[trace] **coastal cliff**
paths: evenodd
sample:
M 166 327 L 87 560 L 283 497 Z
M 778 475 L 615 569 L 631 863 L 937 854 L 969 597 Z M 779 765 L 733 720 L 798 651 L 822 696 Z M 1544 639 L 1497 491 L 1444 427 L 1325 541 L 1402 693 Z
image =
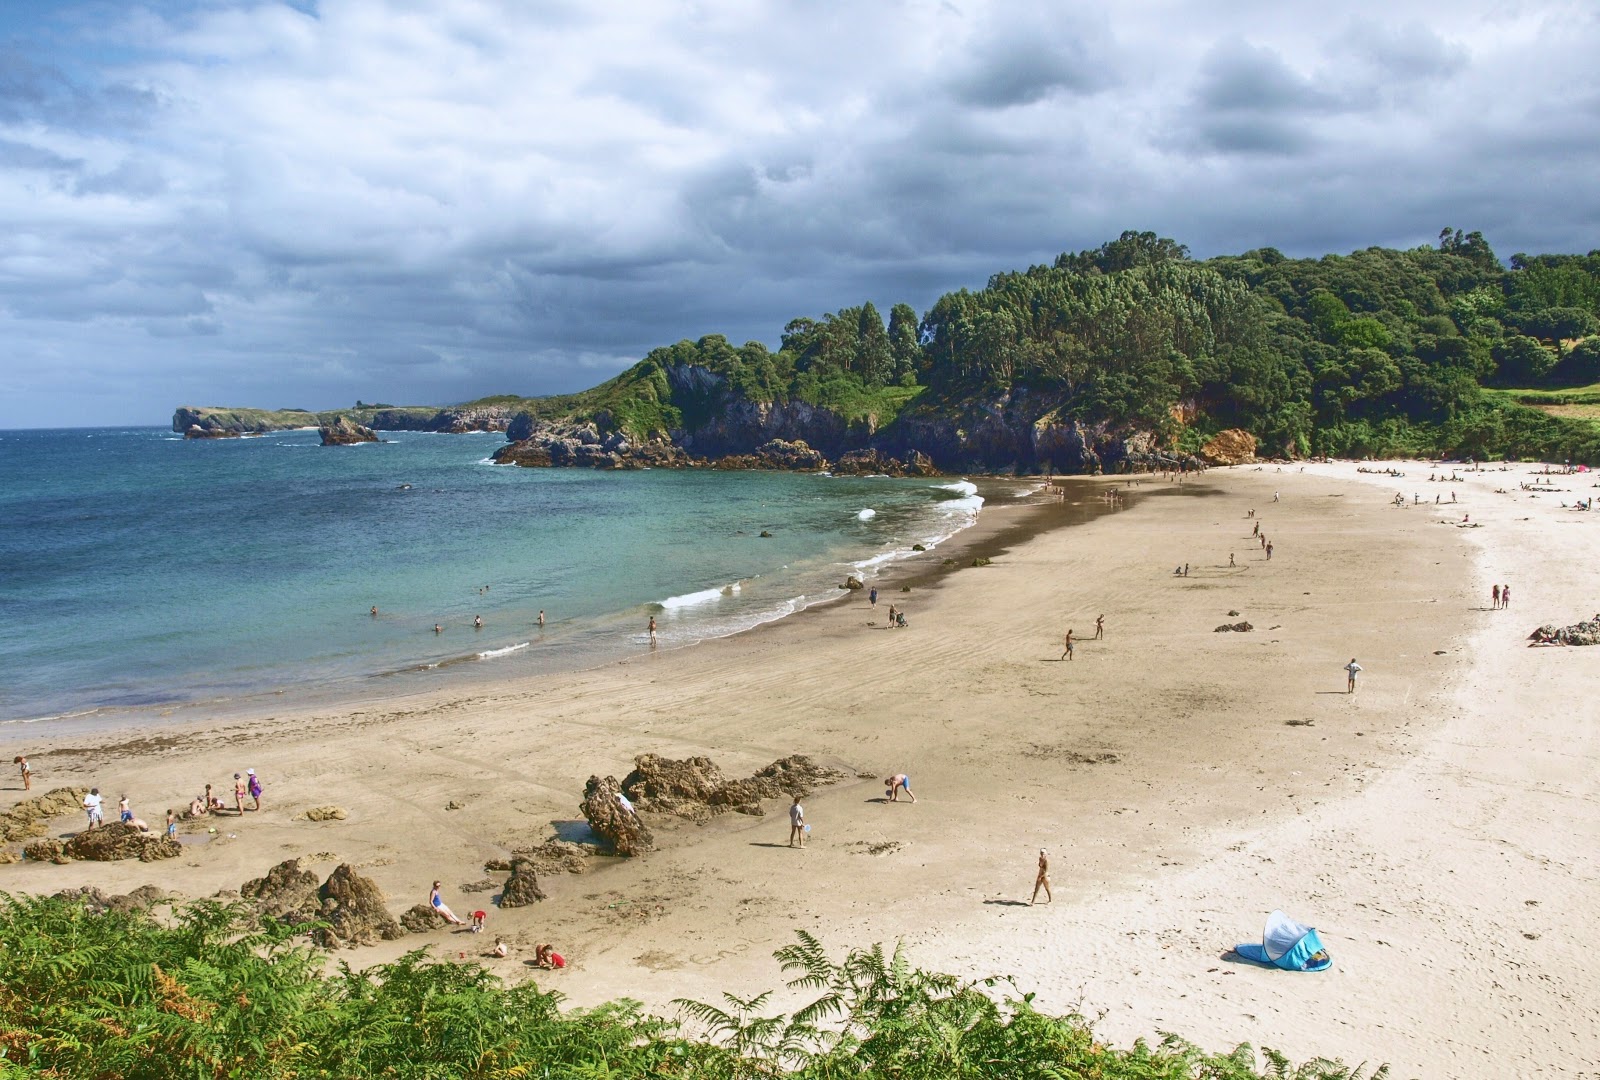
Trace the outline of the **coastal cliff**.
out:
M 666 400 L 657 402 L 683 421 L 677 426 L 628 430 L 617 409 L 599 408 L 552 418 L 520 412 L 507 428 L 508 445 L 494 453 L 496 462 L 538 467 L 774 469 L 905 476 L 975 471 L 1026 474 L 1050 472 L 1077 473 L 1168 467 L 1196 459 L 1162 449 L 1153 432 L 1126 425 L 1084 424 L 1064 414 L 1058 399 L 1024 392 L 1006 393 L 958 403 L 912 404 L 882 423 L 877 413 L 851 417 L 825 407 L 797 400 L 753 401 L 735 388 L 727 377 L 700 365 L 680 364 L 660 369 Z
M 312 411 L 182 406 L 173 413 L 172 430 L 191 438 L 223 438 L 285 430 L 326 427 L 345 417 L 357 425 L 377 431 L 422 431 L 444 433 L 503 432 L 529 399 L 515 398 L 450 406 L 409 406 L 359 405 L 352 409 Z

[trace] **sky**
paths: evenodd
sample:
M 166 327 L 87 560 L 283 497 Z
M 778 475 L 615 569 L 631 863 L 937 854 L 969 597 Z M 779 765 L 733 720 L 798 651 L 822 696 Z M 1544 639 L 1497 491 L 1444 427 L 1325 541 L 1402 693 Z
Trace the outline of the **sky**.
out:
M 1231 4 L 1140 0 L 1098 5 L 929 0 L 835 3 L 824 0 L 326 0 L 135 2 L 0 0 L 0 428 L 165 424 L 178 404 L 329 408 L 365 401 L 449 404 L 493 393 L 556 394 L 601 383 L 660 345 L 713 332 L 776 346 L 785 322 L 864 302 L 927 309 L 940 294 L 1141 229 L 1174 237 L 1199 257 L 1272 246 L 1296 257 L 1435 242 L 1444 226 L 1482 231 L 1498 254 L 1600 249 L 1600 4 L 1532 0 L 1235 0 Z

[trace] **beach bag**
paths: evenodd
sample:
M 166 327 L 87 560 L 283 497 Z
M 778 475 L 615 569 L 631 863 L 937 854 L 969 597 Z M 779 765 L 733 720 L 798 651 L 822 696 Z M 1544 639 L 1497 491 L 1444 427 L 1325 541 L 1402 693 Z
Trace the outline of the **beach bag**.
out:
M 1291 971 L 1322 971 L 1331 967 L 1331 960 L 1315 929 L 1298 923 L 1281 911 L 1273 911 L 1268 917 L 1260 944 L 1248 943 L 1235 946 L 1235 952 L 1249 960 Z

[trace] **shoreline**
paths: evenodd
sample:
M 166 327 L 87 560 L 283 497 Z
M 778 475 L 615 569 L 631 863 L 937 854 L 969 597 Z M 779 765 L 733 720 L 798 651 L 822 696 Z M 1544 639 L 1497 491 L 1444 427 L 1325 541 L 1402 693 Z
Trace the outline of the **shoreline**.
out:
M 519 981 L 533 940 L 556 940 L 573 966 L 533 978 L 583 1006 L 627 994 L 671 1015 L 670 1000 L 762 991 L 782 984 L 770 953 L 805 928 L 837 955 L 846 948 L 904 939 L 916 964 L 965 976 L 1009 975 L 1046 1010 L 1081 1008 L 1119 1045 L 1167 1029 L 1214 1050 L 1246 1040 L 1290 1055 L 1394 1062 L 1396 1075 L 1486 1073 L 1502 1058 L 1553 1071 L 1581 1066 L 1595 1041 L 1600 989 L 1561 930 L 1595 910 L 1598 735 L 1546 724 L 1590 661 L 1582 651 L 1522 649 L 1525 626 L 1590 614 L 1582 569 L 1600 550 L 1587 513 L 1553 518 L 1522 492 L 1494 496 L 1495 473 L 1454 486 L 1480 530 L 1460 529 L 1427 506 L 1401 512 L 1386 504 L 1396 482 L 1343 463 L 1287 473 L 1217 468 L 1191 482 L 1195 498 L 1144 498 L 1078 527 L 1053 527 L 1050 502 L 994 515 L 962 533 L 966 563 L 990 542 L 992 565 L 932 573 L 907 596 L 909 631 L 887 635 L 862 599 L 845 597 L 729 638 L 448 700 L 429 694 L 208 729 L 202 722 L 144 748 L 86 748 L 60 761 L 33 751 L 37 793 L 71 780 L 130 790 L 143 817 L 196 782 L 256 766 L 267 782 L 267 812 L 168 865 L 0 866 L 0 889 L 45 892 L 85 883 L 120 892 L 155 878 L 194 897 L 237 885 L 284 857 L 330 852 L 374 878 L 399 912 L 439 877 L 451 903 L 470 903 L 458 886 L 483 878 L 482 862 L 569 826 L 587 775 L 625 775 L 635 754 L 708 755 L 731 777 L 799 751 L 853 775 L 806 800 L 816 831 L 806 852 L 785 850 L 782 807 L 695 824 L 652 816 L 660 850 L 578 875 L 541 876 L 549 901 L 490 915 L 516 952 L 490 969 Z M 1226 960 L 1276 906 L 1319 929 L 1335 960 L 1325 975 L 1279 973 Z M 438 932 L 337 957 L 362 967 L 427 943 L 449 957 L 456 940 Z M 1521 615 L 1482 616 L 1489 573 L 1516 582 Z M 1054 903 L 1027 907 L 1034 850 L 1051 848 Z M 885 804 L 877 776 L 910 772 L 919 803 Z M 1251 507 L 1279 546 L 1272 561 L 1249 548 Z M 322 802 L 348 807 L 349 821 L 309 824 L 295 815 Z M 1340 666 L 1354 650 L 1368 670 L 1358 694 L 1345 696 Z M 1082 645 L 1072 665 L 1056 660 L 1062 626 L 1076 625 Z M 1249 634 L 1212 632 L 1234 609 L 1256 626 Z M 1105 642 L 1085 641 L 1098 611 L 1108 612 Z
M 219 692 L 202 681 L 188 688 L 193 695 L 133 704 L 109 704 L 0 720 L 0 740 L 46 739 L 62 735 L 88 736 L 235 720 L 268 713 L 319 713 L 429 695 L 462 697 L 528 681 L 595 670 L 643 651 L 624 642 L 637 634 L 614 635 L 625 617 L 662 613 L 684 594 L 670 593 L 651 600 L 561 624 L 556 638 L 547 640 L 543 629 L 531 624 L 502 643 L 497 637 L 437 659 L 422 659 L 402 665 L 291 682 L 276 677 L 245 690 Z M 970 524 L 959 525 L 936 540 L 914 535 L 898 551 L 886 552 L 867 550 L 837 561 L 840 572 L 865 577 L 870 588 L 904 565 L 924 563 L 935 550 L 947 557 L 954 542 L 971 534 L 998 510 L 1037 505 L 1044 478 L 953 476 L 927 478 L 931 487 L 951 490 L 975 480 L 980 491 L 988 492 Z M 792 598 L 803 605 L 777 614 L 746 613 L 756 621 L 724 630 L 709 623 L 688 640 L 672 642 L 670 630 L 664 632 L 663 652 L 738 636 L 847 598 L 815 591 L 815 584 L 801 580 L 795 586 L 808 590 Z M 1021 486 L 1001 501 L 994 496 L 1001 486 Z M 490 664 L 520 653 L 503 672 Z M 926 552 L 909 551 L 911 542 L 930 544 Z M 267 435 L 294 434 L 288 429 Z

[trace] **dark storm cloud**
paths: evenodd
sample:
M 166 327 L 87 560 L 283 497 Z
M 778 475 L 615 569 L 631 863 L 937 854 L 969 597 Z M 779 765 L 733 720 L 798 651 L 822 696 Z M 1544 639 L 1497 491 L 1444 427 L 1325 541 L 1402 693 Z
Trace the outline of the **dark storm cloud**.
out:
M 1600 248 L 1591 178 L 1600 166 L 1600 101 L 1590 73 L 1600 37 L 1592 10 L 1561 0 L 1504 8 L 1486 1 L 1358 0 L 1342 7 L 1247 0 L 1233 6 L 1117 4 L 1092 17 L 1035 5 L 920 0 L 834 8 L 789 0 L 696 0 L 688 5 L 461 5 L 442 0 L 221 1 L 175 7 L 81 9 L 44 39 L 0 47 L 0 424 L 158 421 L 178 402 L 320 406 L 369 399 L 447 402 L 491 392 L 559 392 L 599 383 L 658 345 L 711 332 L 775 344 L 785 321 L 870 300 L 926 307 L 942 292 L 1142 228 L 1178 238 L 1200 255 L 1271 245 L 1295 255 L 1432 241 L 1445 224 L 1484 231 L 1501 252 Z

